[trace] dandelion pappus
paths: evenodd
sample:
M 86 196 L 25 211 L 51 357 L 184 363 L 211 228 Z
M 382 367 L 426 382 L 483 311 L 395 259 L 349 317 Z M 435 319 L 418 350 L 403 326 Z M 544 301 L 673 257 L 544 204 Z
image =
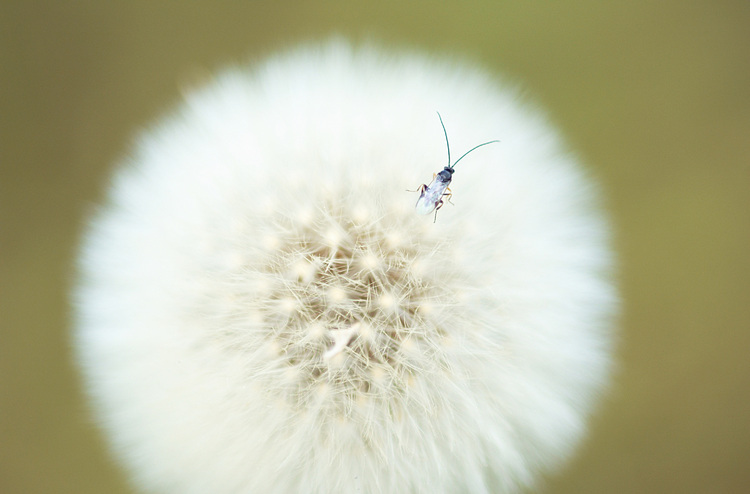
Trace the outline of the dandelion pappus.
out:
M 447 133 L 441 115 L 437 112 L 445 135 L 448 154 L 448 165 L 441 171 L 434 175 L 432 182 L 429 185 L 423 184 L 416 190 L 421 192 L 415 207 L 417 213 L 425 215 L 435 211 L 434 223 L 436 220 L 437 212 L 444 204 L 443 198 L 450 202 L 450 198 L 452 193 L 449 187 L 456 164 L 467 155 L 478 148 L 492 143 L 499 142 L 499 140 L 489 141 L 476 146 L 465 153 L 451 165 L 449 143 Z

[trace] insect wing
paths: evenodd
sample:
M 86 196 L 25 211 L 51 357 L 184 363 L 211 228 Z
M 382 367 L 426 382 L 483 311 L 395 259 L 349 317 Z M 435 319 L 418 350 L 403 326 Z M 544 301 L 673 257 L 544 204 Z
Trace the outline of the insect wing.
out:
M 423 191 L 418 200 L 415 207 L 417 213 L 425 215 L 429 214 L 434 211 L 438 203 L 443 195 L 448 184 L 441 181 L 436 177 L 430 184 L 427 189 Z

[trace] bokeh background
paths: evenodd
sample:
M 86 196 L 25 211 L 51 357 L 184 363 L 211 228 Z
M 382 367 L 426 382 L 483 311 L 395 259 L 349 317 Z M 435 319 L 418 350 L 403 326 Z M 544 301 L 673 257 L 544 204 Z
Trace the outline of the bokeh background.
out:
M 592 421 L 591 434 L 566 469 L 545 479 L 543 493 L 750 493 L 750 1 L 687 0 L 611 2 L 385 1 L 170 2 L 0 1 L 0 493 L 130 493 L 125 475 L 113 464 L 89 415 L 71 356 L 69 295 L 77 243 L 88 212 L 101 197 L 114 162 L 125 154 L 135 133 L 179 101 L 181 90 L 227 64 L 259 57 L 302 41 L 325 39 L 332 34 L 470 58 L 519 82 L 549 113 L 602 184 L 615 229 L 624 304 L 616 385 Z

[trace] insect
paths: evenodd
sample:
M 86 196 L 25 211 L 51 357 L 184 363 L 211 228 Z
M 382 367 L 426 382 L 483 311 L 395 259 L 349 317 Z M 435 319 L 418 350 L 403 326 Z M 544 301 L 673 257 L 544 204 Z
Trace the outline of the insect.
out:
M 425 215 L 435 212 L 435 217 L 433 222 L 436 222 L 437 211 L 442 207 L 444 203 L 443 198 L 450 202 L 452 193 L 449 187 L 456 164 L 467 155 L 478 148 L 492 143 L 499 142 L 498 140 L 489 141 L 476 146 L 468 151 L 451 165 L 449 143 L 447 133 L 439 111 L 438 116 L 445 135 L 448 154 L 448 165 L 441 171 L 433 176 L 433 180 L 429 185 L 423 184 L 416 190 L 420 192 L 415 208 L 417 213 Z

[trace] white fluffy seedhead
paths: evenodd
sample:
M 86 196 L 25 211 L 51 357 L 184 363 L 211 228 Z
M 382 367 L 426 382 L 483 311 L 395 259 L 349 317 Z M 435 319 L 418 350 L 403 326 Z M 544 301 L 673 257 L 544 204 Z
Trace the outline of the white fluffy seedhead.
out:
M 228 71 L 207 87 L 189 95 L 177 112 L 144 135 L 114 180 L 109 202 L 93 220 L 80 257 L 81 279 L 77 293 L 77 351 L 97 415 L 116 452 L 143 490 L 176 493 L 367 493 L 514 492 L 569 455 L 581 436 L 595 397 L 608 378 L 614 293 L 606 274 L 610 266 L 605 226 L 587 181 L 545 121 L 476 68 L 407 55 L 391 56 L 334 43 L 284 54 L 252 68 Z M 445 205 L 437 219 L 415 214 L 416 194 L 404 191 L 429 181 L 445 162 L 445 142 L 435 110 L 441 110 L 455 152 L 497 137 L 501 142 L 475 152 L 458 167 L 452 184 L 455 206 Z

